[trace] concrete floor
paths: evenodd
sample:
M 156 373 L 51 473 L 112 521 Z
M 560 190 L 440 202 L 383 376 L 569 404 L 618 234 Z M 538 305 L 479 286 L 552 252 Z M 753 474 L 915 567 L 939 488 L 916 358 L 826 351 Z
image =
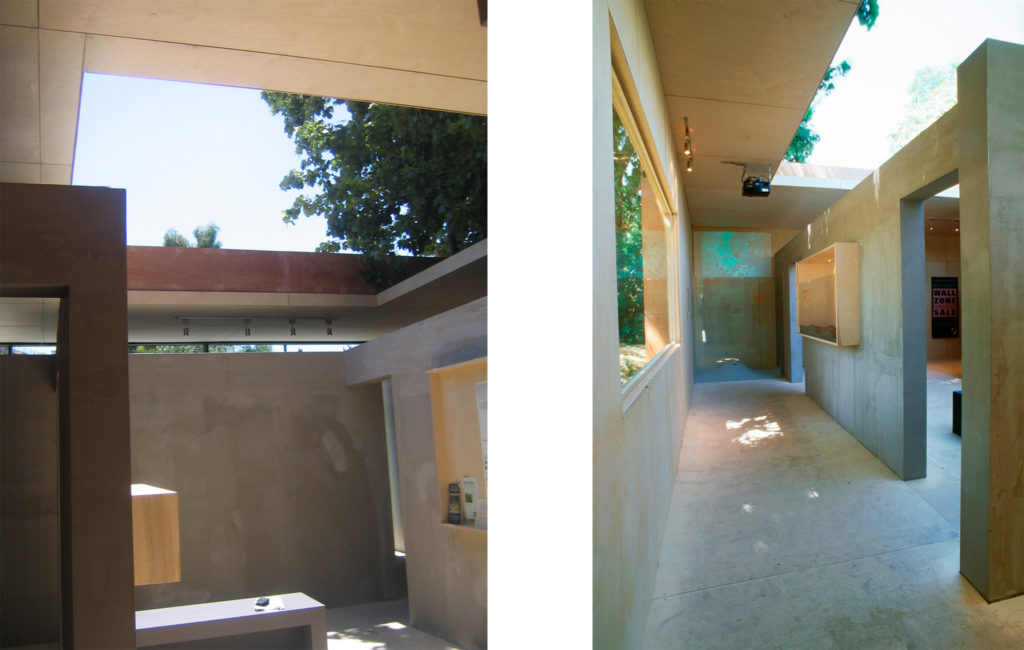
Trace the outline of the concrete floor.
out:
M 776 379 L 695 385 L 647 623 L 644 648 L 1024 648 L 1024 597 L 988 605 L 959 574 L 959 438 L 951 433 L 951 390 L 959 388 L 959 362 L 931 364 L 928 375 L 929 429 L 928 478 L 907 482 L 901 481 L 804 394 L 802 385 Z
M 461 650 L 459 646 L 409 626 L 408 599 L 381 602 L 327 610 L 328 650 Z

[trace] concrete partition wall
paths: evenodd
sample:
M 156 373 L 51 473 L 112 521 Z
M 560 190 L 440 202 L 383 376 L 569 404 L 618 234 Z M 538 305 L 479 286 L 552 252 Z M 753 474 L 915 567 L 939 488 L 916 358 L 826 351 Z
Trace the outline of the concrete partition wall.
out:
M 952 109 L 837 202 L 774 256 L 776 294 L 785 297 L 778 317 L 780 337 L 791 338 L 793 325 L 789 317 L 789 269 L 794 263 L 838 242 L 857 242 L 860 246 L 860 287 L 861 341 L 858 347 L 841 348 L 805 338 L 802 344 L 807 394 L 903 480 L 924 476 L 923 399 L 907 411 L 905 387 L 913 387 L 915 380 L 904 373 L 918 371 L 923 384 L 924 340 L 920 340 L 920 368 L 905 362 L 902 279 L 904 267 L 924 269 L 923 222 L 919 249 L 907 246 L 907 258 L 900 243 L 907 197 L 917 197 L 923 189 L 937 186 L 954 176 L 957 168 L 957 108 Z M 921 413 L 922 425 L 912 440 L 904 429 L 905 415 Z M 927 302 L 917 306 L 923 323 Z
M 988 40 L 960 66 L 958 73 L 961 209 L 963 372 L 961 573 L 991 602 L 1024 593 L 1024 417 L 1020 408 L 1024 401 L 1024 249 L 1024 114 L 1024 46 Z
M 344 353 L 346 383 L 351 386 L 363 386 L 380 394 L 382 380 L 391 378 L 404 533 L 407 553 L 406 564 L 411 622 L 416 626 L 469 649 L 485 648 L 487 644 L 487 534 L 443 525 L 439 516 L 440 504 L 428 370 L 487 356 L 487 298 L 481 299 L 383 336 Z
M 21 355 L 2 355 L 0 359 L 0 613 L 0 647 L 28 646 L 55 642 L 60 639 L 58 469 L 58 413 L 55 358 L 51 356 Z
M 61 645 L 65 647 L 134 648 L 134 611 L 129 418 L 124 190 L 104 188 L 70 187 L 2 183 L 0 187 L 0 296 L 59 296 L 62 300 L 57 357 L 59 414 L 61 567 Z
M 593 18 L 594 67 L 593 168 L 594 213 L 593 218 L 593 478 L 593 642 L 595 648 L 640 648 L 651 597 L 693 379 L 692 318 L 688 298 L 690 294 L 690 231 L 660 78 L 642 1 L 614 0 L 595 3 Z M 670 298 L 673 343 L 642 372 L 626 400 L 619 377 L 612 148 L 612 39 L 620 41 L 635 99 L 647 124 L 655 157 L 669 180 L 666 189 L 678 211 L 668 247 L 676 253 L 667 271 L 678 294 Z
M 331 608 L 403 596 L 400 562 L 393 553 L 382 393 L 377 387 L 347 387 L 342 353 L 255 354 L 134 354 L 130 359 L 132 446 L 132 480 L 178 492 L 181 570 L 181 582 L 136 587 L 137 610 L 301 591 Z

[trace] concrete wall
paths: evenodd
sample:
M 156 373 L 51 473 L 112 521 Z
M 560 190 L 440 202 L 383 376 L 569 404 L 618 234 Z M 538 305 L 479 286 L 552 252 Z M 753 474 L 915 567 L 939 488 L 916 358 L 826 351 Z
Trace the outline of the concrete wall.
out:
M 487 647 L 487 534 L 441 525 L 437 472 L 428 370 L 487 356 L 487 299 L 483 298 L 376 339 L 344 353 L 346 381 L 350 386 L 366 384 L 368 390 L 380 391 L 379 381 L 391 377 L 394 405 L 394 419 L 404 531 L 407 551 L 407 576 L 411 622 L 415 626 L 471 649 Z
M 594 70 L 593 267 L 593 485 L 593 642 L 595 648 L 635 648 L 641 645 L 675 473 L 682 432 L 693 383 L 693 367 L 690 265 L 691 235 L 663 94 L 643 3 L 636 0 L 615 0 L 595 3 L 593 17 Z M 679 212 L 670 236 L 670 249 L 677 250 L 677 263 L 668 269 L 679 292 L 673 299 L 674 344 L 642 371 L 626 400 L 619 377 L 612 156 L 612 75 L 610 14 L 654 145 L 653 157 L 659 161 L 670 183 L 666 189 Z
M 918 459 L 923 473 L 923 441 L 920 446 L 920 458 L 907 450 L 904 428 L 904 373 L 914 369 L 905 367 L 902 308 L 901 263 L 924 265 L 923 222 L 920 229 L 921 247 L 906 261 L 901 250 L 901 200 L 957 170 L 957 112 L 955 107 L 811 223 L 807 232 L 793 239 L 774 256 L 775 294 L 788 297 L 788 267 L 835 242 L 858 242 L 861 250 L 861 344 L 855 348 L 838 348 L 821 342 L 803 339 L 806 393 L 900 477 L 913 478 Z M 789 337 L 792 332 L 787 309 L 779 314 L 780 336 Z M 922 300 L 919 310 L 928 309 Z
M 399 562 L 393 553 L 382 397 L 379 387 L 347 387 L 343 353 L 278 354 L 131 355 L 130 365 L 132 445 L 132 481 L 174 490 L 179 494 L 181 582 L 136 587 L 136 609 L 142 609 L 301 591 L 331 607 L 395 598 L 403 595 Z
M 55 358 L 51 356 L 5 356 L 0 356 L 0 613 L 0 646 L 7 647 L 57 642 L 60 634 L 58 479 L 58 408 L 55 381 Z
M 958 234 L 934 234 L 925 232 L 926 279 L 927 288 L 930 293 L 932 277 L 960 277 L 960 239 Z M 961 337 L 932 339 L 932 334 L 929 311 L 929 323 L 927 329 L 927 360 L 956 359 L 961 358 Z M 929 299 L 929 309 L 931 304 Z
M 1024 230 L 1021 226 L 1024 213 L 1024 186 L 1021 182 L 1024 159 L 1024 46 L 987 40 L 958 68 L 962 274 L 964 289 L 962 325 L 964 335 L 961 510 L 961 571 L 989 602 L 1024 593 L 1024 419 L 1019 406 L 1024 402 L 1024 296 Z
M 124 191 L 105 188 L 69 187 L 1 183 L 0 188 L 0 295 L 58 297 L 62 300 L 57 345 L 60 467 L 61 645 L 68 647 L 134 648 L 132 536 L 130 492 L 130 441 L 128 407 L 128 378 Z

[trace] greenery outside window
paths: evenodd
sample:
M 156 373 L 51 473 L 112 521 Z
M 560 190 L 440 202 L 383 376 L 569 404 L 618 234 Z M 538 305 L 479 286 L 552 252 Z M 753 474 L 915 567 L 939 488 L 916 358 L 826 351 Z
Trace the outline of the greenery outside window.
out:
M 617 108 L 613 108 L 613 139 L 618 317 L 620 360 L 620 377 L 623 385 L 641 371 L 672 339 L 669 326 L 668 237 L 669 225 L 659 205 L 630 132 L 635 130 L 628 127 Z

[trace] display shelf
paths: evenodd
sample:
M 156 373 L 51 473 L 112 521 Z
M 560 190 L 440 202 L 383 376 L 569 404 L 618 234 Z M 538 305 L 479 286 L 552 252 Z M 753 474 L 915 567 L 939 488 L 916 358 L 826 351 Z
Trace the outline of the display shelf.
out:
M 481 391 L 486 395 L 487 361 L 484 357 L 438 368 L 428 371 L 435 443 L 439 504 L 438 520 L 442 526 L 486 532 L 486 506 L 487 492 L 485 447 L 486 397 L 481 405 L 480 397 Z M 477 504 L 478 518 L 470 520 L 463 519 L 463 523 L 458 525 L 448 523 L 449 483 L 459 483 L 462 512 L 466 513 L 464 477 L 476 478 L 477 485 Z
M 840 347 L 854 347 L 860 345 L 860 246 L 854 242 L 838 242 L 797 263 L 798 305 L 797 322 L 800 336 Z

